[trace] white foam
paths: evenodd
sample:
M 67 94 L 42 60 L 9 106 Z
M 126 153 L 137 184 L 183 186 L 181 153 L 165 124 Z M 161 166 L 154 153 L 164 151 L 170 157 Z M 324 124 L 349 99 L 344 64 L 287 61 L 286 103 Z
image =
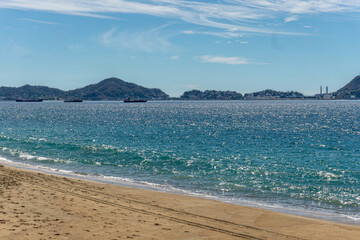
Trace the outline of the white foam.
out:
M 32 160 L 30 159 L 34 159 L 37 157 L 29 154 L 24 153 L 20 153 L 19 156 L 20 158 L 25 159 Z
M 0 156 L 0 163 L 7 165 L 14 166 L 27 169 L 34 170 L 57 175 L 72 177 L 85 180 L 89 180 L 114 184 L 118 185 L 142 188 L 164 192 L 168 192 L 204 198 L 217 200 L 230 203 L 246 206 L 265 209 L 290 214 L 335 221 L 355 224 L 360 226 L 360 214 L 349 215 L 341 214 L 335 212 L 311 210 L 299 207 L 297 208 L 293 206 L 264 202 L 257 200 L 237 198 L 233 197 L 219 196 L 212 195 L 201 191 L 194 191 L 178 188 L 168 184 L 162 184 L 144 181 L 135 180 L 130 178 L 123 177 L 109 176 L 90 174 L 85 175 L 81 173 L 74 171 L 54 168 L 37 165 L 32 165 L 23 163 L 15 162 Z
M 2 157 L 0 157 L 0 162 L 5 163 L 3 162 L 8 163 L 13 163 L 13 161 L 7 159 Z
M 319 175 L 319 176 L 327 178 L 329 180 L 333 180 L 331 179 L 342 177 L 337 175 L 336 174 L 324 171 L 320 171 L 316 173 Z
M 39 161 L 49 161 L 62 163 L 66 163 L 68 164 L 73 162 L 70 160 L 64 160 L 57 158 L 56 159 L 40 156 L 31 155 L 31 154 L 21 151 L 14 149 L 3 148 L 4 153 L 5 151 L 9 152 L 12 156 L 16 157 L 17 156 L 22 159 L 28 160 Z

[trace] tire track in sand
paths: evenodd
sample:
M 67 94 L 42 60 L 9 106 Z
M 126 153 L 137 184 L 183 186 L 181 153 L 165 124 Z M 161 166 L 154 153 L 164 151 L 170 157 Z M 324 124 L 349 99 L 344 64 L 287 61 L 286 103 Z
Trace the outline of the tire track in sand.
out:
M 68 182 L 58 180 L 59 176 L 46 175 L 41 173 L 21 172 L 16 172 L 17 174 L 12 175 L 1 173 L 3 175 L 22 181 L 26 181 L 30 183 L 40 182 L 42 187 L 73 196 L 95 202 L 107 205 L 124 209 L 142 214 L 155 216 L 160 218 L 187 225 L 212 231 L 218 232 L 223 234 L 246 239 L 260 240 L 261 239 L 302 239 L 299 238 L 254 227 L 235 223 L 221 219 L 214 218 L 202 215 L 181 211 L 171 208 L 161 206 L 125 197 L 121 197 L 117 195 L 108 194 L 103 192 L 79 185 L 79 182 L 65 178 Z M 217 227 L 215 226 L 220 223 L 225 224 L 227 229 Z M 70 187 L 71 191 L 64 189 L 64 185 Z M 101 199 L 101 197 L 106 197 L 111 199 L 109 200 Z M 149 207 L 154 208 L 149 210 L 143 207 Z M 130 205 L 141 205 L 136 207 Z M 262 236 L 265 232 L 267 236 Z M 122 201 L 126 203 L 120 203 L 119 201 Z M 84 185 L 84 181 L 80 184 Z

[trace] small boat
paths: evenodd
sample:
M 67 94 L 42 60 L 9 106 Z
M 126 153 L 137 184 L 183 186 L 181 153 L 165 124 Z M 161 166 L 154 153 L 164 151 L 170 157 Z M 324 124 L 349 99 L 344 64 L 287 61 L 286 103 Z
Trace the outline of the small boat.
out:
M 129 96 L 128 98 L 124 100 L 124 103 L 136 103 L 143 102 L 147 102 L 147 100 L 140 100 L 142 99 L 135 100 L 131 100 Z
M 44 100 L 42 99 L 16 99 L 16 102 L 41 102 Z
M 64 100 L 64 102 L 83 102 L 83 100 L 79 99 L 73 99 L 69 100 Z

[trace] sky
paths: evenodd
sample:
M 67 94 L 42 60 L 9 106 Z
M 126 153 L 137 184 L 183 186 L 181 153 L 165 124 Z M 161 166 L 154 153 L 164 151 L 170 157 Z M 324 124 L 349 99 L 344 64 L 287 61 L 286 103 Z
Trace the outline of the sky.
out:
M 219 0 L 213 1 L 191 0 L 13 0 L 0 0 L 0 86 L 44 85 L 65 90 L 75 89 L 98 82 L 109 77 L 115 77 L 147 87 L 161 89 L 172 97 L 178 97 L 185 91 L 194 89 L 205 90 L 233 90 L 243 94 L 268 89 L 283 91 L 298 91 L 308 95 L 318 93 L 320 86 L 329 86 L 329 92 L 335 91 L 343 86 L 360 73 L 360 0 Z

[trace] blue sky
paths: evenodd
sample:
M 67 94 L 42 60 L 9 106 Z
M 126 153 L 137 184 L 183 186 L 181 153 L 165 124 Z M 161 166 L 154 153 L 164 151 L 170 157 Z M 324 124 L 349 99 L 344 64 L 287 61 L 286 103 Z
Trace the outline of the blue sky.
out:
M 270 88 L 283 91 L 294 90 L 309 94 L 318 93 L 320 85 L 329 86 L 330 91 L 334 91 L 343 86 L 360 72 L 360 0 L 314 0 L 310 1 L 294 0 L 220 0 L 216 1 L 160 0 L 109 0 L 105 1 L 83 0 L 0 0 L 0 86 L 45 85 L 66 90 L 81 87 L 113 76 L 148 87 L 160 88 L 171 96 L 180 96 L 184 91 L 195 89 L 233 90 L 243 93 L 258 91 Z

